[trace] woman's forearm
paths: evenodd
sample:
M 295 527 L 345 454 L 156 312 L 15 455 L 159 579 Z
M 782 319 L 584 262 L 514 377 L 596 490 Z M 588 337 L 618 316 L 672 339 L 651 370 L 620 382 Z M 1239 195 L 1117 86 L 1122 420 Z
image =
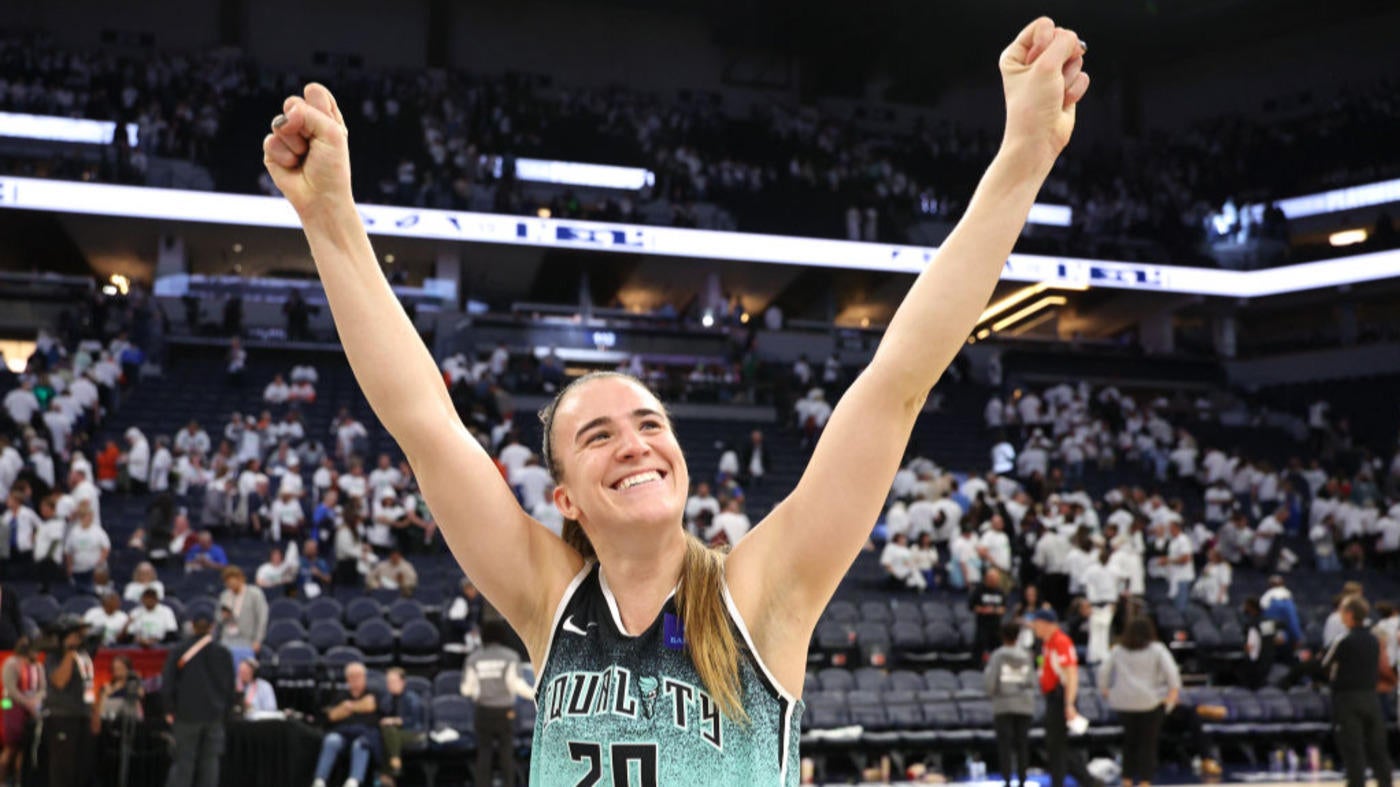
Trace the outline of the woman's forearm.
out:
M 443 411 L 452 412 L 451 402 L 433 359 L 380 270 L 376 257 L 353 202 L 345 202 L 325 211 L 303 216 L 305 230 L 344 350 L 358 382 L 381 423 L 401 442 L 419 423 L 428 428 L 441 428 Z
M 891 321 L 871 366 L 902 397 L 920 397 L 926 394 L 963 345 L 987 303 L 1026 220 L 1037 195 L 1054 162 L 1033 149 L 1004 145 L 984 174 L 966 212 L 925 270 L 920 274 Z

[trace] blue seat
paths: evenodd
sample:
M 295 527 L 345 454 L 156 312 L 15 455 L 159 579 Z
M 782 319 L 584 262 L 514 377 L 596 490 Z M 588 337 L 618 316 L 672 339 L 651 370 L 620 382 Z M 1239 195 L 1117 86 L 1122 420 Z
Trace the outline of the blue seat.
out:
M 422 605 L 415 600 L 401 598 L 390 605 L 386 613 L 389 623 L 395 627 L 402 628 L 412 621 L 425 619 L 426 615 Z
M 818 650 L 825 652 L 834 652 L 846 650 L 854 644 L 855 636 L 855 629 L 851 622 L 827 620 L 819 623 L 816 629 L 815 636 Z
M 178 622 L 182 624 L 188 620 L 187 608 L 181 600 L 170 595 L 166 595 L 161 602 L 171 609 Z
M 369 598 L 362 597 L 351 600 L 344 610 L 344 623 L 350 628 L 355 629 L 366 620 L 384 617 L 383 609 L 377 601 Z
M 809 670 L 804 674 L 803 697 L 807 697 L 812 693 L 821 690 L 821 686 L 820 679 L 814 671 Z
M 20 606 L 21 614 L 32 619 L 39 626 L 45 626 L 54 621 L 62 612 L 62 608 L 56 599 L 48 595 L 37 595 L 20 599 Z
M 372 618 L 364 621 L 356 628 L 352 640 L 354 645 L 364 653 L 366 665 L 383 666 L 393 663 L 396 638 L 393 628 L 384 620 Z
M 323 667 L 330 675 L 334 681 L 339 682 L 347 665 L 355 662 L 366 663 L 366 657 L 358 648 L 346 645 L 340 645 L 331 648 L 322 656 L 321 663 Z
M 957 674 L 960 689 L 967 691 L 974 691 L 981 695 L 985 695 L 985 685 L 983 673 L 977 670 L 965 670 Z
M 954 693 L 947 689 L 926 689 L 928 688 L 914 692 L 914 699 L 919 703 L 942 702 L 951 702 L 954 698 Z
M 1207 619 L 1197 621 L 1191 625 L 1191 637 L 1199 649 L 1208 651 L 1221 649 L 1222 645 L 1220 632 L 1213 622 Z
M 68 599 L 62 604 L 61 611 L 62 614 L 72 614 L 81 617 L 92 608 L 100 606 L 100 601 L 96 597 L 88 595 L 76 595 Z
M 188 601 L 185 606 L 186 620 L 192 619 L 197 616 L 204 615 L 213 620 L 217 620 L 217 614 L 219 607 L 217 599 L 210 596 L 197 596 Z
M 405 690 L 414 692 L 427 704 L 434 695 L 432 680 L 419 675 L 409 675 L 405 677 Z
M 892 644 L 896 651 L 906 654 L 914 654 L 921 653 L 927 649 L 923 624 L 909 620 L 896 620 L 891 626 L 890 634 Z
M 925 685 L 929 689 L 946 690 L 950 694 L 957 691 L 961 688 L 961 683 L 955 674 L 945 669 L 935 669 L 924 672 Z
M 859 609 L 860 620 L 864 622 L 881 623 L 892 623 L 894 619 L 892 611 L 888 603 L 877 601 L 865 601 L 860 604 Z
M 897 670 L 889 675 L 889 686 L 888 690 L 908 694 L 911 698 L 915 693 L 924 689 L 926 685 L 923 676 L 916 672 L 908 670 Z
M 833 600 L 822 614 L 824 620 L 833 622 L 854 623 L 860 620 L 859 611 L 853 603 L 841 600 Z
M 294 620 L 300 623 L 304 623 L 301 604 L 298 600 L 287 598 L 274 599 L 269 605 L 268 612 L 269 623 L 280 620 Z
M 345 645 L 348 639 L 347 633 L 344 627 L 336 620 L 319 619 L 313 621 L 308 631 L 307 641 L 320 652 L 325 653 L 332 648 Z
M 918 606 L 908 603 L 897 604 L 892 608 L 893 618 L 893 622 L 897 623 L 902 622 L 913 624 L 921 628 L 924 621 L 923 615 Z
M 804 728 L 810 730 L 828 730 L 844 727 L 850 725 L 850 719 L 844 696 L 831 692 L 816 692 L 806 698 L 806 710 L 803 721 Z
M 307 643 L 298 641 L 286 643 L 276 650 L 276 677 L 280 685 L 299 684 L 309 682 L 314 679 L 318 662 L 318 655 L 316 649 Z
M 901 702 L 887 705 L 887 719 L 891 731 L 896 732 L 900 740 L 908 742 L 919 742 L 926 740 L 924 716 L 920 704 L 912 702 Z
M 269 624 L 263 642 L 264 646 L 269 647 L 276 651 L 283 645 L 290 642 L 307 640 L 308 634 L 299 620 L 283 618 L 272 620 Z
M 433 696 L 460 695 L 463 676 L 461 670 L 444 670 L 435 675 L 433 681 Z
M 994 740 L 995 736 L 993 729 L 993 712 L 991 702 L 985 699 L 958 700 L 957 704 L 962 725 L 973 733 L 974 739 L 985 741 Z
M 854 674 L 847 669 L 833 667 L 822 669 L 819 673 L 820 680 L 823 691 L 834 691 L 849 692 L 855 688 Z
M 931 601 L 925 601 L 920 604 L 920 611 L 925 622 L 932 622 L 939 621 L 951 624 L 955 623 L 955 614 L 951 605 L 947 602 Z
M 889 682 L 889 675 L 881 670 L 867 667 L 856 669 L 853 676 L 856 688 L 863 691 L 880 692 L 884 691 Z
M 433 742 L 432 747 L 439 750 L 458 751 L 467 750 L 475 748 L 475 708 L 472 700 L 459 694 L 440 694 L 432 698 L 431 705 L 432 727 L 434 731 L 449 729 L 455 730 L 460 736 L 458 740 L 444 743 Z
M 885 703 L 879 694 L 869 691 L 856 690 L 849 693 L 847 697 L 847 705 L 851 724 L 860 725 L 863 729 L 863 739 L 873 743 L 887 743 L 898 739 L 898 733 L 892 733 L 891 726 Z
M 941 653 L 953 653 L 963 650 L 963 642 L 961 636 L 951 620 L 932 620 L 924 625 L 923 634 L 927 649 Z
M 400 659 L 405 667 L 435 667 L 439 663 L 441 650 L 441 636 L 436 626 L 424 619 L 416 619 L 408 622 L 400 633 Z
M 304 610 L 305 620 L 310 623 L 319 620 L 333 620 L 340 621 L 343 617 L 344 611 L 340 602 L 333 598 L 327 596 L 323 596 L 307 603 Z

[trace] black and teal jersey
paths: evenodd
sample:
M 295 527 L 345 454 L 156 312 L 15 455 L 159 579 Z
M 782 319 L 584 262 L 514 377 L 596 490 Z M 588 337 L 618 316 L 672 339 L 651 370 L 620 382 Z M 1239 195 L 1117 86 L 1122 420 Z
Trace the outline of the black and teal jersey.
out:
M 685 649 L 672 594 L 655 621 L 637 637 L 625 634 L 616 602 L 595 562 L 588 564 L 570 584 L 555 613 L 550 642 L 536 686 L 537 713 L 531 758 L 531 784 L 552 787 L 653 787 L 657 785 L 797 785 L 799 780 L 798 744 L 802 703 L 779 687 L 758 656 L 726 586 L 724 596 L 730 619 L 741 644 L 740 689 L 748 724 L 727 720 L 704 687 Z

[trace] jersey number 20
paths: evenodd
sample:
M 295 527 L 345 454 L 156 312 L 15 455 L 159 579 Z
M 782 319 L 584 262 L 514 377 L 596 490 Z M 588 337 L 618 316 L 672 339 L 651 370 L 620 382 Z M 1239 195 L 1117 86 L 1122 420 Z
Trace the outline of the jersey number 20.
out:
M 630 787 L 630 762 L 637 762 L 641 780 L 640 787 L 657 787 L 657 748 L 655 744 L 616 743 L 609 745 L 612 775 L 612 787 Z M 569 742 L 570 757 L 576 762 L 588 762 L 589 772 L 578 782 L 577 787 L 593 787 L 601 783 L 603 775 L 601 744 L 585 742 Z

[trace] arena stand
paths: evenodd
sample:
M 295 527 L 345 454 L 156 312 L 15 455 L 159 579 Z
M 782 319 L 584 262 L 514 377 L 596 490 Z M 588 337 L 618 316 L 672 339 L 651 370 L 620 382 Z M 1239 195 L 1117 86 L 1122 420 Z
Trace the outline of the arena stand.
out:
M 875 528 L 870 549 L 859 557 L 815 630 L 805 691 L 804 749 L 824 778 L 840 778 L 889 756 L 899 767 L 921 762 L 946 773 L 959 771 L 965 758 L 992 758 L 994 746 L 966 594 L 947 585 L 940 574 L 927 593 L 905 590 L 879 562 L 886 524 Z M 445 613 L 459 593 L 461 573 L 439 540 L 409 553 L 421 581 L 411 593 L 336 585 L 320 598 L 279 597 L 269 590 L 270 619 L 261 671 L 276 686 L 280 706 L 311 715 L 340 679 L 340 667 L 355 659 L 370 665 L 372 685 L 382 685 L 384 667 L 397 664 L 411 671 L 411 686 L 431 699 L 433 727 L 457 732 L 409 754 L 410 778 L 454 778 L 472 749 L 470 701 L 460 696 L 460 629 Z M 1157 579 L 1148 582 L 1145 606 L 1189 679 L 1184 704 L 1225 707 L 1224 715 L 1198 727 L 1169 727 L 1168 744 L 1183 764 L 1203 755 L 1247 765 L 1265 762 L 1277 746 L 1328 745 L 1327 692 L 1290 674 L 1287 663 L 1276 666 L 1270 684 L 1253 690 L 1237 685 L 1244 644 L 1239 600 L 1263 591 L 1276 566 L 1237 565 L 1227 605 L 1174 607 Z M 313 365 L 318 371 L 315 403 L 297 405 L 308 437 L 334 451 L 333 421 L 343 409 L 370 428 L 354 450 L 365 458 L 397 453 L 360 396 L 343 358 L 333 353 L 254 347 L 237 385 L 227 375 L 227 347 L 197 342 L 171 346 L 160 374 L 133 381 L 95 432 L 94 447 L 137 426 L 148 436 L 173 435 L 193 418 L 215 437 L 232 412 L 281 414 L 290 407 L 262 402 L 264 383 L 296 366 Z M 911 462 L 932 461 L 956 488 L 986 471 L 989 447 L 1009 433 L 1019 449 L 1041 428 L 1058 433 L 1054 420 L 984 427 L 987 398 L 1007 392 L 974 382 L 944 382 L 935 391 L 938 410 L 922 416 L 910 444 Z M 709 480 L 727 442 L 738 445 L 752 429 L 765 431 L 774 472 L 744 493 L 744 508 L 756 522 L 794 483 L 807 459 L 800 435 L 789 423 L 726 421 L 715 415 L 675 421 L 695 481 Z M 1120 386 L 1168 419 L 1174 435 L 1196 434 L 1203 452 L 1218 444 L 1245 462 L 1285 467 L 1291 455 L 1306 455 L 1307 446 L 1268 426 L 1224 427 L 1217 408 L 1172 408 L 1158 367 L 1114 366 Z M 1128 449 L 1111 464 L 1090 461 L 1078 481 L 1064 482 L 1063 443 L 1052 450 L 1050 483 L 1029 489 L 1087 494 L 1104 515 L 1137 490 L 1179 500 L 1188 523 L 1202 517 L 1201 484 L 1194 478 L 1160 475 L 1161 461 Z M 1318 650 L 1333 597 L 1345 580 L 1361 581 L 1371 599 L 1400 596 L 1395 577 L 1371 568 L 1324 574 L 1313 568 L 1305 538 L 1289 535 L 1287 542 L 1300 556 L 1286 577 L 1305 631 L 1304 647 Z M 148 553 L 129 544 L 138 528 L 148 535 L 174 513 L 150 494 L 102 493 L 102 519 L 114 542 L 108 571 L 119 590 Z M 182 623 L 197 609 L 214 609 L 219 582 L 215 572 L 186 572 L 178 559 L 157 566 L 168 603 Z M 35 582 L 6 583 L 21 593 L 26 626 L 35 630 L 62 612 L 83 613 L 99 602 L 61 583 L 44 596 Z M 1080 744 L 1096 754 L 1114 754 L 1123 731 L 1095 691 L 1083 691 L 1078 706 L 1092 724 Z M 254 575 L 272 543 L 221 523 L 215 529 L 231 563 Z M 1044 387 L 1018 384 L 1016 390 L 1054 398 L 1046 375 L 1056 366 L 1032 355 L 1008 358 L 1008 380 L 1042 379 Z M 544 398 L 527 392 L 511 395 L 522 442 L 534 447 L 540 439 L 530 411 Z M 518 705 L 517 752 L 527 758 L 535 706 L 522 700 Z M 1203 369 L 1199 384 L 1221 400 L 1231 395 Z M 1333 420 L 1370 400 L 1337 397 Z M 1333 480 L 1351 484 L 1358 465 L 1342 461 Z M 175 495 L 173 502 L 197 517 L 202 501 Z M 1376 493 L 1397 498 L 1397 475 L 1389 474 Z M 302 486 L 313 489 L 315 463 L 301 463 Z M 490 421 L 472 421 L 467 420 L 489 440 Z M 1299 403 L 1312 391 L 1279 393 Z M 1110 427 L 1099 445 L 1116 444 Z M 1093 681 L 1093 666 L 1084 666 L 1083 678 Z M 1017 561 L 1029 559 L 1017 545 Z

